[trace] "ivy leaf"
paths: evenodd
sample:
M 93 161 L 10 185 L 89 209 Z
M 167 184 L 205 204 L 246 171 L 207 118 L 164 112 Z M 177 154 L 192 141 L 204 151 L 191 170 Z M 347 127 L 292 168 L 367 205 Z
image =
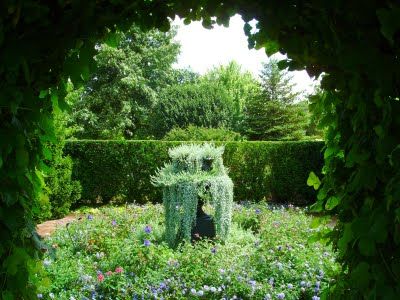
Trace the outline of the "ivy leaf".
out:
M 396 32 L 400 29 L 400 18 L 398 17 L 400 14 L 400 8 L 396 7 L 394 7 L 390 9 L 380 9 L 377 11 L 377 15 L 379 20 L 381 24 L 381 31 L 382 33 L 389 42 L 393 44 L 393 37 Z
M 307 185 L 310 186 L 311 186 L 316 190 L 318 189 L 321 183 L 321 182 L 317 175 L 312 171 L 311 171 L 307 180 Z
M 44 99 L 48 94 L 48 90 L 41 90 L 39 94 L 39 98 L 42 99 Z
M 364 237 L 359 240 L 359 245 L 358 243 L 359 249 L 361 254 L 365 256 L 373 256 L 376 252 L 375 242 L 372 238 L 368 237 Z
M 16 159 L 17 165 L 19 168 L 23 168 L 27 166 L 29 161 L 29 155 L 27 151 L 22 147 L 20 147 L 16 149 Z
M 363 288 L 367 286 L 369 282 L 370 278 L 369 269 L 369 264 L 365 262 L 360 262 L 351 273 L 351 279 L 353 283 L 357 285 L 356 288 Z
M 104 41 L 104 43 L 111 47 L 116 48 L 118 46 L 120 39 L 120 35 L 114 32 L 110 32 Z
M 2 296 L 1 294 L 3 300 L 14 300 L 15 298 L 12 292 L 8 290 L 6 290 L 2 292 Z
M 331 196 L 333 197 L 330 197 L 327 201 L 325 205 L 325 207 L 327 210 L 331 210 L 337 206 L 340 202 L 339 198 L 335 196 Z
M 351 223 L 348 223 L 344 225 L 343 235 L 342 236 L 339 240 L 338 242 L 338 246 L 342 253 L 344 253 L 345 252 L 347 248 L 347 244 L 353 239 L 353 233 L 351 227 Z

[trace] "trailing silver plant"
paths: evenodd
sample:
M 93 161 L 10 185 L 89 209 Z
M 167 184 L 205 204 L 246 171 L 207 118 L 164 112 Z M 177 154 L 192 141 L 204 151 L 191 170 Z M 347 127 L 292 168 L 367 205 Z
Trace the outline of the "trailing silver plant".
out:
M 168 243 L 173 246 L 183 240 L 189 241 L 191 237 L 191 231 L 196 222 L 196 215 L 199 197 L 204 201 L 210 203 L 214 209 L 214 218 L 216 233 L 218 238 L 224 240 L 228 235 L 231 224 L 233 197 L 233 181 L 227 176 L 227 171 L 223 164 L 222 155 L 224 151 L 224 147 L 217 147 L 207 143 L 202 145 L 183 145 L 169 149 L 169 155 L 172 161 L 164 165 L 164 167 L 158 170 L 156 175 L 151 177 L 152 183 L 156 186 L 163 187 L 163 202 L 165 210 L 165 221 L 166 227 L 165 236 Z

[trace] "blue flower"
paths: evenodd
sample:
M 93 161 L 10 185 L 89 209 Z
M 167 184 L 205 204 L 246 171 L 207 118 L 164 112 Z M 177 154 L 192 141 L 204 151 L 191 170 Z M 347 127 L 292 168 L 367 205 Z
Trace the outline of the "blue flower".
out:
M 152 230 L 151 226 L 147 225 L 146 225 L 144 229 L 145 233 L 150 234 Z
M 87 217 L 88 220 L 93 220 L 93 215 L 89 214 Z
M 37 294 L 37 298 L 40 299 L 44 298 L 43 297 L 43 294 Z
M 211 250 L 211 251 L 214 255 L 217 251 L 216 247 L 213 247 Z
M 149 247 L 151 243 L 149 240 L 145 239 L 144 242 L 144 246 Z
M 278 293 L 277 296 L 278 299 L 284 299 L 285 298 L 285 294 L 283 293 Z
M 312 300 L 320 300 L 320 297 L 316 296 L 314 296 L 313 295 Z
M 261 210 L 259 209 L 255 209 L 255 213 L 258 214 L 262 213 L 261 212 Z
M 289 283 L 288 286 L 287 284 L 288 289 L 292 289 L 293 287 L 293 285 Z

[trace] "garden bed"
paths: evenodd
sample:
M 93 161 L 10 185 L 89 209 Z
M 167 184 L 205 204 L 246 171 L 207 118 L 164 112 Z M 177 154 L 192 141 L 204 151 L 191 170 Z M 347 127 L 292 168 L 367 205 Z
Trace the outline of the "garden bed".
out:
M 335 260 L 335 255 L 329 247 L 318 243 L 309 243 L 309 236 L 322 229 L 312 229 L 313 217 L 308 215 L 303 209 L 270 207 L 261 203 L 256 205 L 236 205 L 233 214 L 233 228 L 228 239 L 225 243 L 202 241 L 194 245 L 185 244 L 175 249 L 169 248 L 163 239 L 164 225 L 162 205 L 152 205 L 94 209 L 86 211 L 86 217 L 54 232 L 46 241 L 54 250 L 47 253 L 43 263 L 51 283 L 48 287 L 43 287 L 38 296 L 44 299 L 175 299 L 318 299 L 325 288 L 332 284 L 340 269 Z

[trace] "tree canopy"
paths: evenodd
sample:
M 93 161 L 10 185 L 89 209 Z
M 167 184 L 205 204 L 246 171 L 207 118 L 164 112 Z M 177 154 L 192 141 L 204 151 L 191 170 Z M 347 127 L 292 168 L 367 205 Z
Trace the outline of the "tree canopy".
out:
M 0 261 L 0 287 L 3 299 L 34 299 L 36 287 L 46 283 L 37 281 L 35 274 L 42 268 L 37 258 L 40 246 L 34 232 L 33 215 L 41 209 L 43 183 L 44 159 L 49 153 L 46 142 L 55 141 L 52 109 L 65 108 L 64 98 L 68 79 L 77 86 L 93 72 L 95 47 L 99 40 L 115 46 L 115 29 L 128 29 L 133 21 L 143 28 L 156 27 L 167 31 L 169 27 L 168 17 L 182 16 L 187 24 L 192 20 L 201 20 L 207 29 L 214 23 L 227 25 L 232 14 L 240 13 L 245 21 L 258 20 L 256 32 L 247 22 L 244 29 L 249 39 L 249 47 L 264 48 L 269 55 L 278 52 L 287 53 L 289 58 L 283 67 L 288 66 L 290 70 L 306 69 L 311 76 L 326 73 L 321 83 L 326 95 L 314 104 L 314 111 L 321 114 L 320 125 L 327 128 L 324 175 L 315 209 L 338 212 L 338 222 L 334 229 L 325 236 L 337 247 L 345 272 L 332 286 L 336 298 L 395 299 L 400 293 L 400 226 L 400 135 L 400 104 L 399 100 L 400 70 L 399 53 L 400 5 L 392 0 L 343 1 L 244 1 L 236 0 L 228 2 L 202 1 L 59 1 L 47 2 L 31 0 L 17 2 L 6 0 L 0 4 L 0 189 L 1 200 L 0 215 Z M 308 182 L 317 188 L 320 182 L 313 178 Z
M 176 61 L 179 50 L 179 45 L 171 39 L 176 34 L 173 30 L 167 33 L 163 33 L 158 30 L 142 31 L 137 26 L 133 26 L 126 32 L 119 32 L 117 37 L 119 41 L 116 48 L 103 44 L 96 45 L 99 50 L 95 57 L 97 69 L 81 91 L 75 92 L 76 96 L 72 107 L 71 124 L 77 125 L 78 131 L 73 135 L 79 138 L 99 139 L 145 137 L 148 133 L 145 129 L 149 127 L 148 116 L 156 101 L 157 92 L 176 80 L 177 72 L 172 71 L 172 64 Z

